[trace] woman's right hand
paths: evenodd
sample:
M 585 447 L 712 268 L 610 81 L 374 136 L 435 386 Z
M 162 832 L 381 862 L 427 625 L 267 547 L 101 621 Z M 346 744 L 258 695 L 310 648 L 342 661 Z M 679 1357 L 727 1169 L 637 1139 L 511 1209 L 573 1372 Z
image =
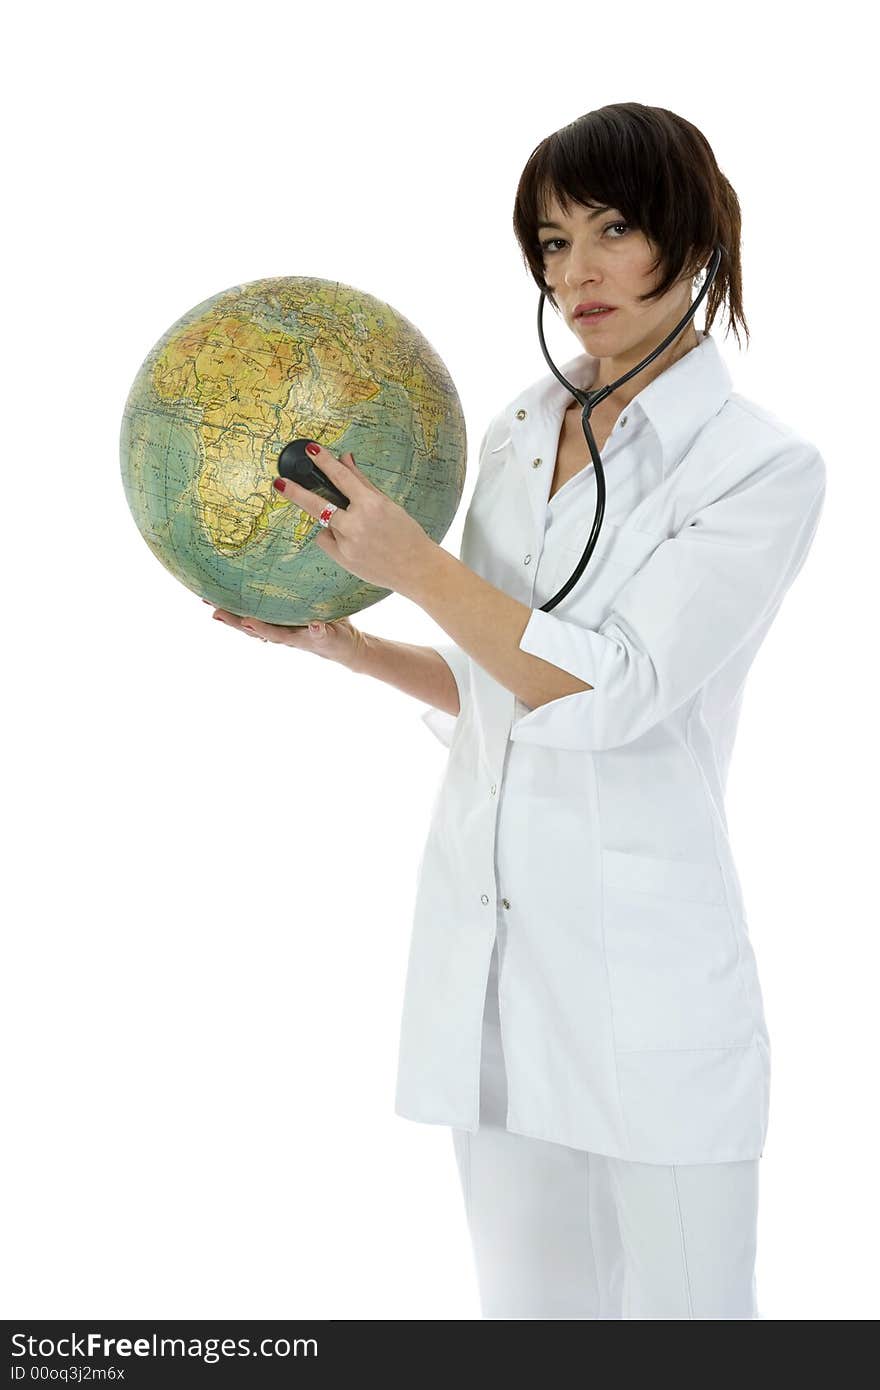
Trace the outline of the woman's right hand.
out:
M 346 618 L 318 623 L 315 632 L 307 625 L 294 626 L 269 624 L 252 617 L 242 618 L 223 609 L 216 609 L 213 617 L 231 627 L 244 632 L 247 636 L 308 651 L 353 669 L 364 648 L 364 635 Z

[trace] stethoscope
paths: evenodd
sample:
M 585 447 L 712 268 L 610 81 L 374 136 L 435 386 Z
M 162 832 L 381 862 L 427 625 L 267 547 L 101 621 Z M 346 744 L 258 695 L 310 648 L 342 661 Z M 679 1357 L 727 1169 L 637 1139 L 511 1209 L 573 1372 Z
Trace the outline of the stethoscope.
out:
M 719 244 L 714 251 L 705 282 L 696 299 L 680 322 L 642 362 L 615 381 L 594 392 L 577 387 L 563 377 L 550 358 L 544 338 L 542 319 L 546 291 L 541 292 L 538 310 L 538 333 L 543 354 L 553 373 L 583 407 L 582 424 L 594 466 L 597 489 L 596 509 L 592 529 L 584 552 L 576 568 L 563 587 L 549 600 L 541 606 L 542 611 L 550 611 L 566 596 L 583 573 L 594 551 L 604 518 L 606 487 L 600 455 L 589 422 L 591 411 L 622 384 L 630 379 L 650 363 L 670 344 L 692 319 L 716 275 L 724 247 Z M 278 456 L 277 466 L 279 475 L 291 479 L 344 509 L 349 506 L 349 500 L 314 463 L 304 446 L 312 441 L 307 438 L 298 438 L 287 443 Z
M 705 281 L 696 299 L 680 322 L 668 335 L 642 362 L 615 381 L 594 392 L 575 386 L 562 375 L 550 358 L 544 338 L 542 319 L 546 291 L 541 291 L 538 309 L 538 332 L 542 351 L 551 371 L 583 407 L 582 424 L 594 466 L 597 491 L 596 509 L 592 529 L 584 552 L 575 570 L 560 590 L 549 600 L 541 606 L 542 611 L 550 611 L 567 595 L 583 573 L 594 551 L 604 518 L 606 489 L 604 472 L 598 448 L 589 423 L 591 411 L 621 385 L 630 379 L 650 363 L 672 342 L 691 320 L 713 281 L 720 264 L 723 246 L 719 244 L 713 253 Z

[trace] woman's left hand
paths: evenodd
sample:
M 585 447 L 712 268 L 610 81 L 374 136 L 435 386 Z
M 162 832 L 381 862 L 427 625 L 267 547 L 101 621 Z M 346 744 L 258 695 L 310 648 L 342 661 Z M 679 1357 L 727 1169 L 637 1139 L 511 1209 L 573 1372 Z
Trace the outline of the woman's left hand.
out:
M 349 507 L 335 510 L 328 527 L 323 528 L 313 537 L 314 542 L 338 564 L 366 582 L 406 595 L 410 580 L 418 574 L 428 551 L 436 545 L 416 520 L 375 486 L 358 468 L 350 451 L 339 460 L 321 445 L 319 453 L 313 455 L 315 464 L 349 500 Z M 272 481 L 278 492 L 317 521 L 328 502 L 324 498 L 289 479 L 278 478 Z

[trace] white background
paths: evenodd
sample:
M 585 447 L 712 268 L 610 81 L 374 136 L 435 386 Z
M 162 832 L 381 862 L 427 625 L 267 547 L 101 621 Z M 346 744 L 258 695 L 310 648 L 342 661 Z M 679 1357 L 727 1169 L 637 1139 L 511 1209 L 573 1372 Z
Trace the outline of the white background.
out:
M 502 404 L 546 371 L 534 328 L 538 297 L 511 232 L 514 190 L 529 153 L 549 133 L 603 103 L 631 100 L 672 108 L 702 129 L 741 201 L 748 353 L 713 327 L 738 389 L 815 442 L 827 462 L 828 491 L 820 535 L 749 676 L 727 809 L 774 1044 L 770 1131 L 761 1170 L 758 1293 L 764 1319 L 876 1318 L 877 978 L 876 537 L 877 533 L 875 105 L 864 9 L 849 3 L 814 18 L 797 6 L 538 7 L 153 3 L 49 5 L 7 21 L 3 92 L 8 202 L 3 293 L 6 647 L 3 1100 L 3 1317 L 478 1319 L 476 1284 L 450 1132 L 393 1114 L 397 1042 L 416 870 L 446 752 L 419 718 L 425 707 L 389 686 L 288 648 L 257 643 L 225 627 L 157 562 L 137 532 L 120 485 L 118 438 L 126 392 L 151 345 L 190 307 L 235 284 L 278 274 L 337 278 L 389 302 L 422 331 L 451 370 L 466 415 L 470 453 L 464 498 L 443 546 L 457 554 L 482 432 Z M 365 630 L 405 642 L 447 640 L 423 610 L 395 594 L 354 619 Z M 547 346 L 560 363 L 581 347 L 548 307 Z

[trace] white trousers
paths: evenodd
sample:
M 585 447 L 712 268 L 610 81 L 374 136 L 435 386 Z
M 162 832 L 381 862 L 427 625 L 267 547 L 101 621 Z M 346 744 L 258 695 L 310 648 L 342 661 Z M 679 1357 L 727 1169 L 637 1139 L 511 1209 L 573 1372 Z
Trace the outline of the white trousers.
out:
M 451 1130 L 475 1262 L 482 1317 L 493 1319 L 758 1319 L 755 1276 L 759 1159 L 694 1165 L 664 1165 L 632 1162 L 510 1133 L 505 1128 L 507 1090 L 498 1011 L 496 942 L 489 973 L 483 1024 L 479 1131 Z

